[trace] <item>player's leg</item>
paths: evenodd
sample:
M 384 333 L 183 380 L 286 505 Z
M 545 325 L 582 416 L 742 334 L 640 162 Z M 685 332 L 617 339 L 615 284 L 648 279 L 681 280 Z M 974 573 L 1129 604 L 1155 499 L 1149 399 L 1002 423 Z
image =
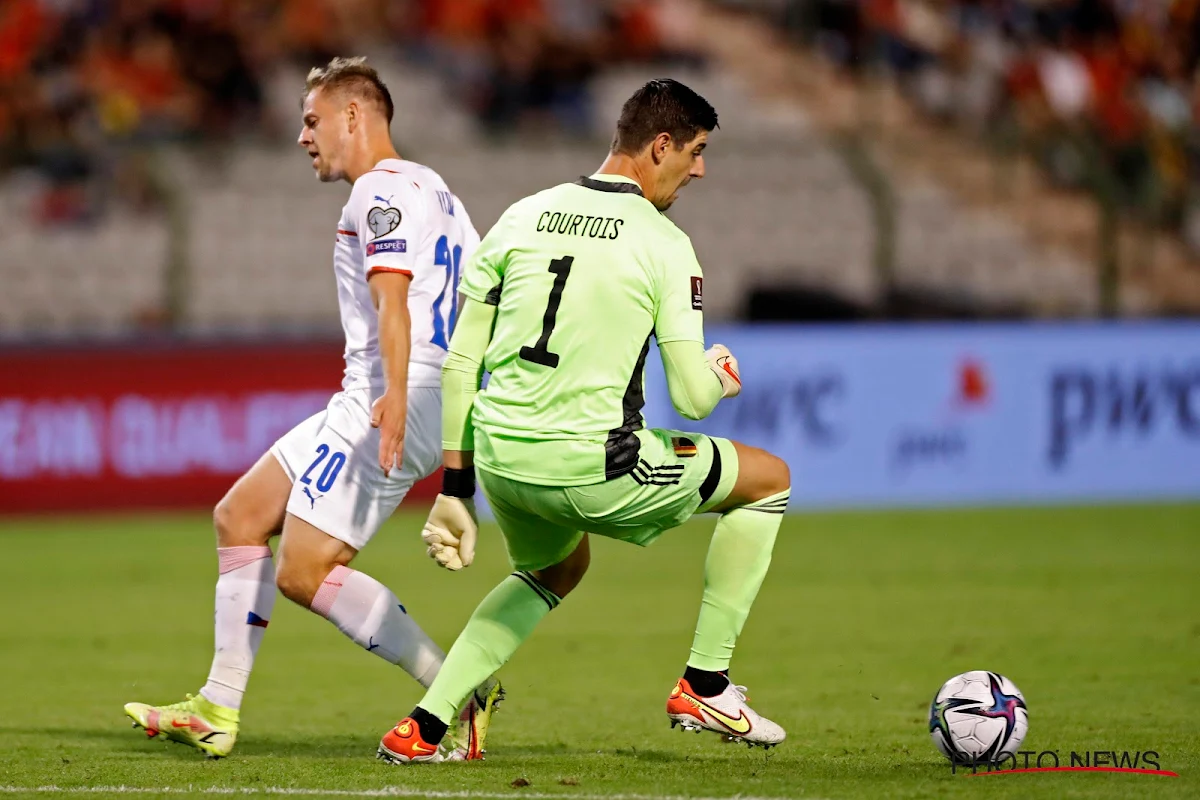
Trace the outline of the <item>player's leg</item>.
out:
M 348 567 L 358 549 L 289 512 L 286 519 L 279 549 L 278 587 L 285 597 L 327 619 L 345 635 L 365 650 L 403 669 L 424 686 L 429 686 L 443 659 L 443 652 L 408 614 L 406 608 L 390 589 L 369 575 Z
M 494 588 L 479 605 L 448 654 L 440 672 L 416 709 L 383 737 L 378 751 L 381 758 L 397 763 L 440 760 L 438 747 L 454 717 L 455 711 L 475 686 L 497 671 L 512 656 L 540 622 L 582 579 L 591 560 L 587 537 L 575 529 L 538 516 L 531 508 L 553 517 L 555 509 L 538 507 L 541 496 L 554 495 L 554 490 L 522 484 L 477 469 L 480 483 L 508 545 L 510 559 L 517 570 Z
M 286 517 L 280 548 L 279 589 L 286 597 L 330 621 L 345 635 L 361 647 L 390 663 L 399 666 L 426 688 L 431 685 L 444 660 L 444 653 L 407 612 L 406 608 L 389 588 L 369 575 L 348 566 L 358 552 L 356 548 L 290 513 Z M 503 696 L 500 684 L 488 673 L 469 687 L 468 695 L 472 695 L 457 717 L 452 749 L 454 758 L 464 760 L 481 759 L 492 712 Z
M 443 652 L 408 615 L 405 606 L 390 589 L 369 575 L 348 566 L 394 511 L 415 482 L 435 470 L 440 454 L 440 396 L 436 389 L 412 389 L 409 396 L 403 464 L 386 477 L 377 464 L 379 433 L 370 426 L 370 392 L 364 391 L 341 393 L 331 402 L 325 422 L 309 444 L 309 453 L 289 496 L 279 552 L 278 587 L 287 598 L 329 620 L 350 639 L 369 652 L 401 668 L 428 687 L 443 658 Z
M 511 574 L 485 597 L 452 647 L 436 680 L 420 703 L 421 707 L 446 723 L 472 688 L 500 669 L 545 616 L 582 580 L 590 562 L 588 539 L 584 535 L 568 556 L 557 563 L 538 570 L 519 570 Z
M 219 572 L 215 593 L 214 636 L 214 656 L 207 681 L 198 695 L 172 705 L 156 706 L 136 702 L 125 705 L 125 713 L 152 736 L 162 733 L 171 739 L 196 747 L 211 756 L 225 756 L 231 751 L 237 736 L 241 703 L 257 651 L 272 613 L 275 596 L 275 576 L 268 540 L 280 531 L 292 480 L 273 451 L 266 454 L 232 486 L 214 510 Z
M 781 727 L 761 717 L 747 705 L 744 691 L 730 682 L 727 673 L 734 648 L 770 564 L 772 551 L 790 493 L 790 476 L 786 463 L 763 450 L 722 440 L 712 440 L 718 454 L 725 449 L 724 468 L 736 470 L 736 477 L 725 498 L 718 494 L 708 500 L 709 509 L 720 514 L 706 557 L 704 593 L 691 652 L 684 674 L 666 704 L 673 725 L 681 722 L 687 730 L 709 729 L 759 745 L 770 746 L 785 738 Z
M 728 442 L 736 454 L 736 477 L 727 497 L 708 508 L 703 508 L 703 513 L 721 513 L 767 501 L 782 499 L 778 495 L 790 495 L 790 469 L 783 460 L 767 451 L 735 441 L 725 440 L 713 440 Z
M 667 707 L 674 721 L 727 734 L 758 745 L 774 745 L 785 737 L 780 727 L 756 714 L 726 675 L 732 651 L 766 572 L 788 494 L 789 476 L 785 463 L 766 452 L 721 439 L 685 432 L 655 429 L 639 432 L 638 464 L 629 474 L 604 483 L 565 489 L 572 506 L 587 519 L 583 527 L 595 533 L 642 545 L 650 544 L 665 531 L 679 525 L 698 512 L 713 510 L 720 514 L 705 564 L 705 590 L 693 650 L 686 673 Z M 690 709 L 681 705 L 695 701 Z
M 268 541 L 281 532 L 287 498 L 293 481 L 274 452 L 268 452 L 231 488 L 214 509 L 214 526 L 216 530 L 219 574 L 215 599 L 215 652 L 208 679 L 200 694 L 209 701 L 228 708 L 240 709 L 254 660 L 271 617 L 275 600 L 275 570 Z
M 561 600 L 580 584 L 590 565 L 590 548 L 587 536 L 583 535 L 577 546 L 567 558 L 549 567 L 530 571 L 530 575 L 543 587 Z
M 737 477 L 728 496 L 710 510 L 720 515 L 710 544 L 705 567 L 705 588 L 701 612 L 689 664 L 696 680 L 712 688 L 723 682 L 700 674 L 719 675 L 728 669 L 735 643 L 768 570 L 775 540 L 790 494 L 790 475 L 786 463 L 768 452 L 732 441 L 736 457 Z

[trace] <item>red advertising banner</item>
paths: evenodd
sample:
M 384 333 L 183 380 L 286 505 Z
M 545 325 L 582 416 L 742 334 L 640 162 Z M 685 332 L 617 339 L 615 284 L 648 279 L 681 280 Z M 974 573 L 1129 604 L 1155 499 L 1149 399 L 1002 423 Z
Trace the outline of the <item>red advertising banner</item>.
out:
M 331 395 L 341 388 L 342 344 L 322 341 L 264 345 L 177 345 L 111 348 L 0 350 L 0 513 L 58 510 L 139 509 L 209 506 L 289 428 L 325 407 Z M 437 490 L 428 480 L 414 489 L 409 497 L 430 499 Z

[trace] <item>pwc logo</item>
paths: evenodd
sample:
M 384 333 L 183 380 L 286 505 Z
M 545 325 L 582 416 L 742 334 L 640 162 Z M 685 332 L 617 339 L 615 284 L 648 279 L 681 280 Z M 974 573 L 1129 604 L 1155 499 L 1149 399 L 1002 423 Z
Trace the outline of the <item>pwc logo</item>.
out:
M 780 373 L 744 384 L 736 402 L 718 404 L 710 418 L 715 424 L 711 430 L 721 431 L 720 435 L 767 447 L 778 444 L 800 442 L 813 448 L 833 449 L 845 439 L 845 409 L 849 393 L 848 381 L 840 369 L 821 368 L 797 374 Z
M 907 472 L 919 466 L 955 463 L 966 458 L 969 444 L 966 426 L 969 420 L 988 408 L 993 398 L 993 383 L 986 361 L 968 356 L 960 359 L 953 369 L 951 391 L 946 405 L 942 407 L 939 421 L 931 424 L 906 426 L 897 431 L 891 447 L 891 465 L 894 471 Z
M 1090 446 L 1092 458 L 1102 454 L 1120 457 L 1121 448 L 1135 447 L 1153 439 L 1185 446 L 1200 446 L 1200 360 L 1194 358 L 1155 364 L 1114 364 L 1099 368 L 1081 365 L 1060 365 L 1048 375 L 1048 439 L 1046 457 L 1049 466 L 1056 471 L 1066 469 L 1078 448 Z
M 972 358 L 964 358 L 958 366 L 957 395 L 953 403 L 957 408 L 965 410 L 986 407 L 991 399 L 991 381 L 986 365 L 982 361 Z

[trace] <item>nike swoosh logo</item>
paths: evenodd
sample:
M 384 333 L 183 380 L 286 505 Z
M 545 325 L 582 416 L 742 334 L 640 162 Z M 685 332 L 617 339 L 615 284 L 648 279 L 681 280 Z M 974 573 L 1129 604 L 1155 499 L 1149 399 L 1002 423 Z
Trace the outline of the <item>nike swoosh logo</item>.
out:
M 742 710 L 737 718 L 733 718 L 706 704 L 697 698 L 687 695 L 690 700 L 701 710 L 710 715 L 718 722 L 734 733 L 742 735 L 751 731 L 751 723 Z
M 418 755 L 428 755 L 436 752 L 437 748 L 435 747 L 430 747 L 426 750 L 426 746 L 419 742 L 414 742 L 412 746 L 413 751 Z
M 729 365 L 727 360 L 721 364 L 721 368 L 740 386 L 741 385 L 740 376 L 735 373 Z

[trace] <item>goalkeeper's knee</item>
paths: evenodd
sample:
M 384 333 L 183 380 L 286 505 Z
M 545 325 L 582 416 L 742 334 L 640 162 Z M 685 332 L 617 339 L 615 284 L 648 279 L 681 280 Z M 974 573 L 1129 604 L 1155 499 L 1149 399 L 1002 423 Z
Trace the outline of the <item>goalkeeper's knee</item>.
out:
M 739 482 L 745 480 L 744 502 L 743 506 L 750 506 L 763 501 L 776 498 L 783 493 L 790 493 L 790 470 L 786 462 L 773 454 L 761 450 L 753 465 L 754 475 L 739 475 Z

